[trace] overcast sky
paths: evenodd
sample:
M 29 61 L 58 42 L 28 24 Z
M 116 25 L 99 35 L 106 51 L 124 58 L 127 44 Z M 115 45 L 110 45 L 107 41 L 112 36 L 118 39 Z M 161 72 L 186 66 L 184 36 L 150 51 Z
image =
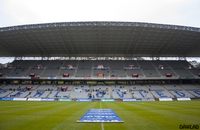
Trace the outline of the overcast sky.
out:
M 30 24 L 39 23 L 60 22 L 83 21 L 118 21 L 141 22 L 160 23 L 165 24 L 169 24 L 184 25 L 189 26 L 200 27 L 200 0 L 0 0 L 0 27 L 10 26 L 15 25 Z
M 0 0 L 0 27 L 4 27 L 8 26 L 28 24 L 42 23 L 57 22 L 64 22 L 87 21 L 118 21 L 139 22 L 160 23 L 165 24 L 169 24 L 182 25 L 187 26 L 200 27 L 200 0 Z M 11 60 L 6 58 L 0 58 L 0 63 L 4 63 Z

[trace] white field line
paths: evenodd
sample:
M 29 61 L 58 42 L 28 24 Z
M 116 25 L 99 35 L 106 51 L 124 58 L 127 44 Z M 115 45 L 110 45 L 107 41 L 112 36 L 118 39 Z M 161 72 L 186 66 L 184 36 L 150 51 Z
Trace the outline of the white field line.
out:
M 105 130 L 104 127 L 104 123 L 102 121 L 101 123 L 101 130 Z M 101 100 L 100 103 L 100 110 L 102 108 L 101 104 Z

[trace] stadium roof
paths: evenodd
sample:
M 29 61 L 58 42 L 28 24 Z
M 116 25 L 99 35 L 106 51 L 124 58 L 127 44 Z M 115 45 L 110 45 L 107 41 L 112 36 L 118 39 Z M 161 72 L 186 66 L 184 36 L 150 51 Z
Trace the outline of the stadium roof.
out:
M 200 28 L 189 27 L 185 26 L 167 25 L 147 23 L 129 22 L 67 22 L 65 23 L 54 23 L 40 24 L 28 25 L 16 26 L 0 28 L 0 56 L 3 57 L 9 56 L 20 57 L 33 57 L 38 56 L 45 57 L 84 56 L 118 56 L 129 57 L 142 56 L 153 57 L 151 56 L 160 57 L 164 56 L 169 57 L 169 56 L 178 57 L 200 57 Z

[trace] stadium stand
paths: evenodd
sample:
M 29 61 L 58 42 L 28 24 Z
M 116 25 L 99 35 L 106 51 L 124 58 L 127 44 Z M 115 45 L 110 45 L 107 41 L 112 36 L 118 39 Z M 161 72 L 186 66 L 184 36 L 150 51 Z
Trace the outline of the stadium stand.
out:
M 186 98 L 196 99 L 200 98 L 200 67 L 194 65 L 187 61 L 187 57 L 200 57 L 200 46 L 197 44 L 200 43 L 200 28 L 181 26 L 131 22 L 70 22 L 68 23 L 55 23 L 17 26 L 0 28 L 0 57 L 15 57 L 14 61 L 4 65 L 0 64 L 0 98 L 24 98 L 33 100 L 44 99 L 52 99 L 56 100 L 63 99 L 68 99 L 72 100 L 81 99 L 89 99 L 93 100 L 112 99 L 118 100 L 131 99 L 148 101 L 173 99 Z M 25 59 L 28 57 L 33 59 Z M 166 58 L 163 60 L 160 58 Z M 173 59 L 168 59 L 170 57 Z
M 3 67 L 0 69 L 0 73 L 1 73 L 3 77 L 26 77 L 30 76 L 30 74 L 38 75 L 41 77 L 63 77 L 63 74 L 68 74 L 69 77 L 100 77 L 98 78 L 105 77 L 133 77 L 133 74 L 138 74 L 140 78 L 141 77 L 154 77 L 152 78 L 166 77 L 170 78 L 171 77 L 190 78 L 199 77 L 199 72 L 198 74 L 199 69 L 198 68 L 194 68 L 190 69 L 187 67 L 192 66 L 186 61 L 146 61 L 148 60 L 142 61 L 87 61 L 64 61 L 60 60 L 52 61 L 45 60 L 47 61 L 35 61 L 27 60 L 25 61 L 21 60 L 19 61 L 17 60 L 12 63 L 10 63 L 7 67 Z M 136 66 L 130 62 L 135 63 L 137 62 Z M 172 75 L 168 77 L 167 74 L 171 74 Z
M 114 86 L 98 86 L 100 85 L 94 86 L 89 86 L 85 85 L 77 86 L 72 85 L 70 86 L 63 86 L 39 85 L 34 85 L 30 87 L 31 86 L 23 85 L 2 85 L 0 91 L 0 98 L 10 98 L 10 97 L 14 98 L 18 97 L 23 98 L 51 98 L 80 99 L 112 99 L 110 98 L 117 99 L 148 99 L 169 98 L 199 98 L 200 96 L 200 86 L 198 85 L 192 85 L 194 86 L 188 85 L 134 85 L 130 86 L 126 85 L 125 87 L 124 85 L 118 86 L 120 85 Z M 62 89 L 65 88 L 65 90 Z

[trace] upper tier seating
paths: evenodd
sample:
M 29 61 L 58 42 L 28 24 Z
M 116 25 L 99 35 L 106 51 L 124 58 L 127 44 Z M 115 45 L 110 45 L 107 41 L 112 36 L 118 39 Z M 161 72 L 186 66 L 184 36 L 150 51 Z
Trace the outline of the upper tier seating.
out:
M 53 77 L 62 78 L 64 74 L 71 78 L 76 77 L 85 77 L 106 78 L 117 78 L 115 77 L 122 78 L 195 78 L 200 78 L 200 69 L 195 68 L 186 61 L 160 61 L 134 60 L 100 60 L 96 61 L 90 60 L 15 60 L 15 61 L 7 65 L 7 67 L 1 67 L 0 70 L 1 77 L 28 77 L 32 74 L 39 77 Z

